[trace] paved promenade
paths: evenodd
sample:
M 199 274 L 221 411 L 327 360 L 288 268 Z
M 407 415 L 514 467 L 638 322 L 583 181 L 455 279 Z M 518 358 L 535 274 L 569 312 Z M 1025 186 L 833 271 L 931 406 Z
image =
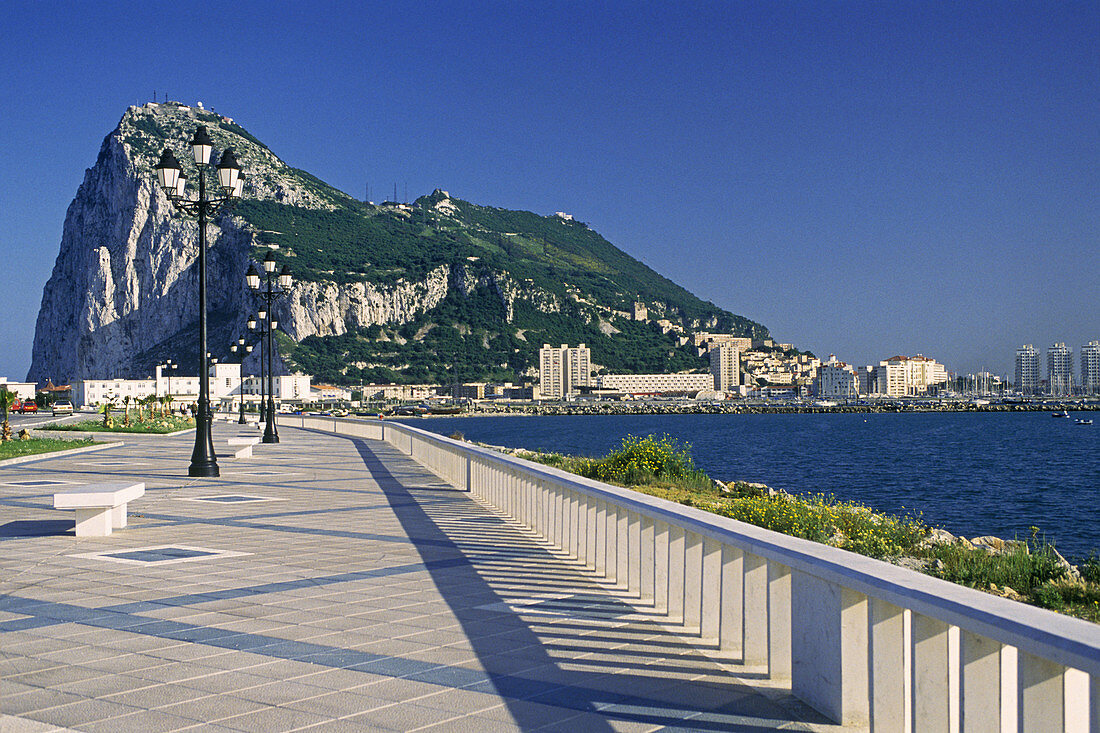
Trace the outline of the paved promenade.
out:
M 838 730 L 753 671 L 697 646 L 621 589 L 611 588 L 516 524 L 444 482 L 386 444 L 284 428 L 280 445 L 257 445 L 252 460 L 220 457 L 221 479 L 187 479 L 192 435 L 165 438 L 126 436 L 124 447 L 0 468 L 0 731 L 169 731 L 495 731 Z M 131 505 L 130 526 L 105 538 L 75 538 L 73 514 L 52 509 L 52 492 L 78 484 L 127 478 L 146 481 L 146 496 Z M 255 428 L 215 425 L 217 450 L 236 434 L 259 435 Z

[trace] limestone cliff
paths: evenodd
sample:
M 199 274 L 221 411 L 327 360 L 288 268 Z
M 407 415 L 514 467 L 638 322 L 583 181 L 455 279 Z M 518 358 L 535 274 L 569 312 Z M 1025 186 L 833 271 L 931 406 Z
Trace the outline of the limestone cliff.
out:
M 273 309 L 286 338 L 281 351 L 290 368 L 303 368 L 324 379 L 439 379 L 464 365 L 466 379 L 530 371 L 542 341 L 590 343 L 594 361 L 622 370 L 702 368 L 696 356 L 683 346 L 685 332 L 702 326 L 757 336 L 768 334 L 764 327 L 704 302 L 614 247 L 584 224 L 564 215 L 551 217 L 474 205 L 438 190 L 412 204 L 360 202 L 285 162 L 231 119 L 207 110 L 168 103 L 130 107 L 107 137 L 67 212 L 57 261 L 42 297 L 28 379 L 34 381 L 146 376 L 167 357 L 179 362 L 184 373 L 197 373 L 198 224 L 177 212 L 156 184 L 153 167 L 166 143 L 181 161 L 191 160 L 188 143 L 197 125 L 205 125 L 216 145 L 215 160 L 226 147 L 234 147 L 247 180 L 243 201 L 208 225 L 208 350 L 224 360 L 257 304 L 243 283 L 248 264 L 272 253 L 296 272 L 293 290 Z M 648 314 L 640 324 L 630 314 L 633 304 L 644 303 Z

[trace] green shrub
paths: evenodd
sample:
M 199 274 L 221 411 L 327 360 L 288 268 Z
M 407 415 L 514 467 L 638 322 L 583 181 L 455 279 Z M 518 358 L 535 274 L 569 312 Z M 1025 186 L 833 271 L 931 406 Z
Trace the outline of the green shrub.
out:
M 1078 564 L 1078 569 L 1081 574 L 1082 579 L 1087 582 L 1100 584 L 1100 554 L 1095 549 L 1086 560 Z
M 690 453 L 690 445 L 678 441 L 667 435 L 659 437 L 652 435 L 642 438 L 628 435 L 622 442 L 620 448 L 603 458 L 589 461 L 583 468 L 587 477 L 628 486 L 634 486 L 659 482 L 699 482 L 709 486 L 711 482 L 696 468 Z
M 983 549 L 972 549 L 959 544 L 939 545 L 933 548 L 931 555 L 940 562 L 932 574 L 959 584 L 985 589 L 993 585 L 1010 588 L 1018 593 L 1027 595 L 1046 582 L 1064 577 L 1067 571 L 1059 562 L 1050 544 L 1033 540 L 1014 546 L 1002 554 L 992 554 Z
M 724 500 L 714 511 L 724 516 L 786 534 L 828 544 L 872 557 L 894 557 L 913 551 L 928 534 L 929 528 L 918 518 L 877 514 L 859 503 L 837 501 L 835 496 L 820 494 L 794 495 L 779 493 L 774 495 L 745 496 Z

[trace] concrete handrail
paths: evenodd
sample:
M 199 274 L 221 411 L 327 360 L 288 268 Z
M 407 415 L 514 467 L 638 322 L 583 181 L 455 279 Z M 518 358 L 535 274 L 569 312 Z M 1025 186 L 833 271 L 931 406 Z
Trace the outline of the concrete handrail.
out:
M 875 730 L 925 729 L 963 729 L 1100 731 L 1100 626 L 992 595 L 840 549 L 789 536 L 455 440 L 400 423 L 298 417 L 299 426 L 389 442 L 458 487 L 472 491 L 612 581 L 627 588 L 748 664 L 764 664 L 773 678 L 790 678 L 794 694 L 839 722 L 871 725 Z

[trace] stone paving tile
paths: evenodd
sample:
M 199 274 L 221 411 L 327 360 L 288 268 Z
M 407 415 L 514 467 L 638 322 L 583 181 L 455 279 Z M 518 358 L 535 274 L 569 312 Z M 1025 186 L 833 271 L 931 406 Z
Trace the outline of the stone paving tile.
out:
M 126 470 L 146 481 L 147 495 L 131 506 L 131 526 L 106 538 L 74 538 L 70 532 L 6 538 L 0 563 L 0 685 L 4 711 L 29 724 L 72 725 L 82 730 L 445 730 L 649 730 L 690 721 L 695 730 L 732 728 L 742 724 L 823 730 L 820 719 L 798 711 L 781 689 L 748 687 L 733 676 L 745 670 L 694 647 L 694 641 L 625 593 L 600 580 L 491 508 L 445 484 L 389 446 L 285 428 L 282 443 L 263 447 L 251 461 L 221 460 L 221 479 L 185 478 L 191 438 L 139 437 L 92 460 L 60 457 L 0 471 L 0 522 L 59 523 L 49 488 L 10 485 L 11 477 L 81 483 Z M 174 564 L 125 564 L 74 555 L 168 544 L 247 553 Z M 234 493 L 264 496 L 279 500 L 228 505 L 178 499 Z M 522 605 L 547 597 L 553 616 Z M 217 424 L 216 445 L 241 429 Z M 628 615 L 599 617 L 603 607 Z M 141 466 L 109 465 L 140 458 Z

